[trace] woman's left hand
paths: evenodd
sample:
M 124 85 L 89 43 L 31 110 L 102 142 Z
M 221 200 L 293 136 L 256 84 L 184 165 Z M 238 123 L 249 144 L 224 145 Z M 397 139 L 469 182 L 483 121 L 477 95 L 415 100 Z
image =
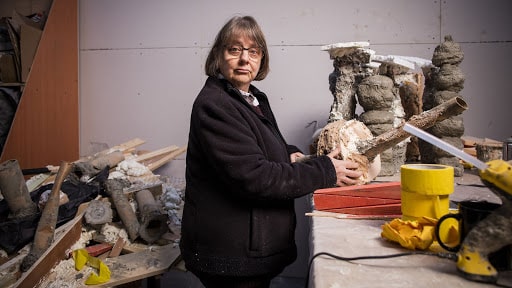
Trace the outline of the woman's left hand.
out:
M 291 163 L 293 163 L 297 161 L 297 160 L 303 157 L 305 157 L 305 155 L 303 153 L 299 152 L 295 152 L 291 154 L 290 153 L 290 157 Z

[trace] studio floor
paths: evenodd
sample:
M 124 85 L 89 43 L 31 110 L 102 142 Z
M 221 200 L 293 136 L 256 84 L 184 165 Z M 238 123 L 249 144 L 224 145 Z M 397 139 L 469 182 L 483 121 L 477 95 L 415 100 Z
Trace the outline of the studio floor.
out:
M 160 287 L 185 288 L 203 288 L 203 286 L 197 278 L 193 274 L 189 272 L 185 272 L 178 270 L 171 270 L 161 276 L 159 280 Z M 271 288 L 305 288 L 305 279 L 299 278 L 288 277 L 278 276 L 273 280 L 271 284 Z M 144 283 L 144 287 L 153 287 L 147 281 Z

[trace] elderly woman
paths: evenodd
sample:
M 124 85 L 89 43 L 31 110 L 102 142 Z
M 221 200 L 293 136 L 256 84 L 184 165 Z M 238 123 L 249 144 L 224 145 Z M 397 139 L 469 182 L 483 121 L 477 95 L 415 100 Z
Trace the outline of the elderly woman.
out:
M 294 238 L 296 222 L 294 200 L 320 188 L 348 185 L 352 185 L 361 174 L 353 170 L 358 164 L 332 158 L 338 151 L 306 161 L 294 161 L 303 155 L 296 146 L 288 145 L 280 131 L 266 95 L 252 85 L 252 81 L 263 80 L 269 72 L 269 54 L 264 36 L 257 22 L 250 16 L 231 18 L 219 32 L 206 60 L 205 69 L 208 79 L 196 99 L 192 109 L 186 165 L 186 182 L 185 203 L 182 222 L 181 252 L 187 268 L 197 276 L 206 287 L 269 287 L 271 280 L 296 259 L 297 252 Z

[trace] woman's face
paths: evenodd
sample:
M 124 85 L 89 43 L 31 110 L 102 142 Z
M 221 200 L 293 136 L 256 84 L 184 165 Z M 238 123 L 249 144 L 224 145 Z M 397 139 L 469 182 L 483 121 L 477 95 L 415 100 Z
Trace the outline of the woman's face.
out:
M 247 92 L 251 83 L 257 75 L 260 68 L 262 56 L 262 49 L 257 46 L 255 42 L 245 37 L 241 37 L 223 47 L 223 57 L 220 64 L 220 73 L 233 85 L 239 89 Z

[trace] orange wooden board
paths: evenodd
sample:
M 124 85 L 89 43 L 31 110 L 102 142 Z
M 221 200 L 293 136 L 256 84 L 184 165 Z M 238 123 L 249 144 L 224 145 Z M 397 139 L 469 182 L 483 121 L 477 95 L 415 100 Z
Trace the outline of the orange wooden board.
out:
M 401 184 L 398 180 L 394 182 L 370 183 L 371 184 L 352 186 L 337 187 L 331 188 L 319 189 L 314 192 L 314 194 L 333 194 L 338 195 L 361 196 L 369 196 L 381 198 L 401 199 Z
M 358 215 L 401 215 L 401 191 L 400 182 L 384 182 L 382 183 L 372 183 L 364 185 L 329 188 L 316 190 L 313 195 L 314 206 L 315 210 L 349 214 Z
M 390 204 L 399 204 L 402 202 L 398 199 L 391 199 L 371 197 L 361 196 L 330 195 L 319 194 L 314 196 L 314 204 L 316 209 L 319 210 L 338 208 L 344 208 L 359 207 Z

